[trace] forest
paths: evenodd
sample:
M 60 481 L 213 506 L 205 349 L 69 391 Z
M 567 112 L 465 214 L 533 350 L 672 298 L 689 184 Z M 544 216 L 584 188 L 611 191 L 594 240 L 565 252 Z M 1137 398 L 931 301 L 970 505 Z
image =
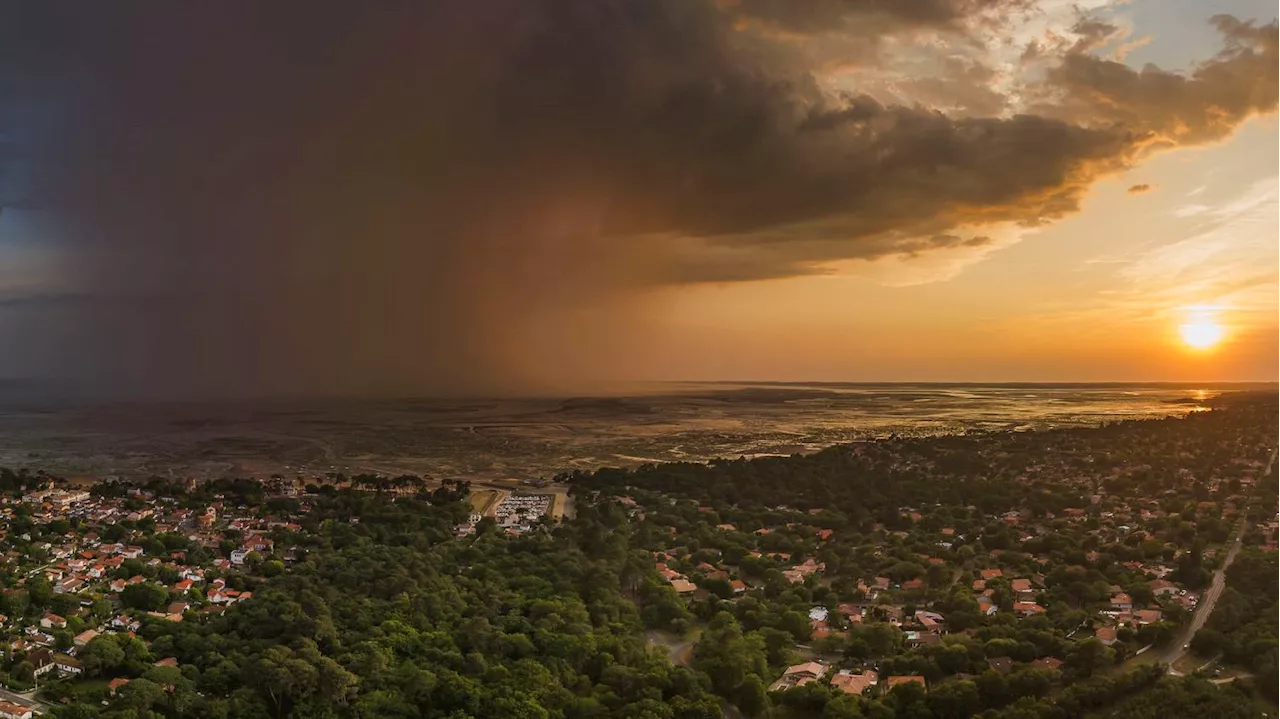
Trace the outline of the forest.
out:
M 1242 553 L 1227 570 L 1225 588 L 1206 624 L 1193 638 L 1191 647 L 1204 656 L 1220 655 L 1225 662 L 1247 669 L 1259 677 L 1277 677 L 1277 645 L 1280 634 L 1277 578 L 1280 574 L 1280 564 L 1277 553 L 1249 550 Z M 1277 681 L 1259 682 L 1260 687 L 1274 701 L 1277 696 Z
M 1272 414 L 1255 407 L 1184 420 L 1123 423 L 1095 430 L 1067 430 L 1001 438 L 996 450 L 974 437 L 910 440 L 856 454 L 840 447 L 813 456 L 608 470 L 570 475 L 578 514 L 557 524 L 546 518 L 531 533 L 512 537 L 486 518 L 467 536 L 455 530 L 470 514 L 465 484 L 404 496 L 326 487 L 303 498 L 265 497 L 255 481 L 241 480 L 194 490 L 232 502 L 267 503 L 297 526 L 273 532 L 277 552 L 228 577 L 253 597 L 217 614 L 188 614 L 183 622 L 144 620 L 136 636 L 99 635 L 78 653 L 86 676 L 46 687 L 44 696 L 66 698 L 51 713 L 58 719 L 188 717 L 199 719 L 343 718 L 696 719 L 744 716 L 782 719 L 911 718 L 1065 719 L 1071 717 L 1257 716 L 1268 709 L 1251 681 L 1220 687 L 1198 677 L 1169 677 L 1161 666 L 1122 666 L 1124 642 L 1161 641 L 1155 634 L 1105 646 L 1096 639 L 1067 641 L 1085 603 L 1097 600 L 1093 586 L 1127 576 L 1122 565 L 1081 575 L 1044 573 L 1052 613 L 1026 619 L 980 616 L 966 587 L 977 578 L 964 568 L 934 568 L 895 536 L 878 548 L 864 540 L 899 527 L 922 532 L 900 507 L 929 504 L 940 509 L 922 521 L 951 522 L 994 546 L 1022 541 L 1006 524 L 984 520 L 1013 506 L 1049 515 L 1085 506 L 1106 481 L 1118 492 L 1172 491 L 1181 470 L 1231 458 L 1228 451 L 1264 457 Z M 771 559 L 736 551 L 725 521 L 771 523 L 798 512 L 849 533 L 844 549 L 815 550 L 797 527 L 762 536 L 779 551 L 817 551 L 828 563 L 956 586 L 920 596 L 956 623 L 938 644 L 907 648 L 902 633 L 878 616 L 815 647 L 891 675 L 920 674 L 924 680 L 858 696 L 817 681 L 779 692 L 767 688 L 811 638 L 810 607 L 835 607 L 852 586 L 783 580 Z M 1227 658 L 1263 673 L 1275 671 L 1275 553 L 1248 551 L 1232 566 L 1228 598 L 1198 642 L 1212 641 Z M 738 563 L 757 589 L 738 598 L 726 580 L 695 572 L 702 592 L 682 597 L 655 571 L 654 546 L 682 542 L 691 564 L 722 556 Z M 1072 562 L 1087 549 L 1067 534 L 1038 538 L 1032 549 Z M 1028 457 L 1051 450 L 1061 463 L 1041 476 L 1022 476 Z M 1101 472 L 1129 461 L 1097 450 L 1124 444 L 1145 468 L 1140 472 Z M 690 643 L 683 659 L 652 640 L 661 635 Z M 1175 538 L 1187 523 L 1174 512 L 1160 530 Z M 1030 661 L 1055 654 L 1064 657 L 1061 668 L 1041 668 Z M 124 601 L 145 607 L 159 602 L 136 589 Z M 997 602 L 1012 603 L 1012 589 L 995 579 Z M 1081 475 L 1085 484 L 1055 485 L 1055 477 Z M 1176 569 L 1191 579 L 1204 569 L 1197 563 Z M 1170 460 L 1170 446 L 1201 446 Z M 1120 542 L 1107 552 L 1142 552 Z M 653 509 L 642 517 L 632 496 Z M 279 548 L 293 555 L 286 568 Z
M 332 495 L 297 539 L 307 558 L 295 568 L 258 584 L 253 600 L 205 621 L 145 623 L 137 640 L 116 634 L 96 638 L 80 655 L 93 679 L 132 678 L 114 697 L 80 693 L 72 704 L 54 709 L 54 717 L 134 719 L 157 717 L 229 718 L 446 717 L 710 719 L 721 716 L 721 696 L 733 701 L 745 715 L 804 718 L 972 716 L 993 705 L 992 718 L 1080 716 L 1122 706 L 1127 716 L 1169 716 L 1170 706 L 1216 706 L 1233 718 L 1232 707 L 1250 707 L 1251 699 L 1194 679 L 1161 678 L 1159 670 L 1082 681 L 1051 697 L 1044 678 L 1011 676 L 993 686 L 987 677 L 947 683 L 926 692 L 915 686 L 899 687 L 881 699 L 851 697 L 819 684 L 767 696 L 764 679 L 781 658 L 770 653 L 783 644 L 767 631 L 747 631 L 727 612 L 713 617 L 697 645 L 692 668 L 671 665 L 665 655 L 645 645 L 644 626 L 688 617 L 668 589 L 654 581 L 646 555 L 631 548 L 632 525 L 617 505 L 588 506 L 564 526 L 510 539 L 488 524 L 472 538 L 454 539 L 451 528 L 467 510 L 461 502 L 394 501 L 347 492 Z M 176 657 L 177 667 L 153 667 L 155 658 Z M 661 613 L 645 612 L 648 606 L 665 603 Z

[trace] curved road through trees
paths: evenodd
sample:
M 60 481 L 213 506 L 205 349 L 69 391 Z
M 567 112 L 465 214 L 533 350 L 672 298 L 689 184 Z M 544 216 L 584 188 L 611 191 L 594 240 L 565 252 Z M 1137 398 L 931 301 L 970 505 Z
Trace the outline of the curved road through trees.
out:
M 1169 665 L 1171 674 L 1179 674 L 1171 666 L 1186 653 L 1189 644 L 1196 633 L 1204 626 L 1225 586 L 1225 573 L 1242 547 L 1242 538 L 1248 527 L 1248 520 L 1242 519 L 1240 527 L 1222 564 L 1213 576 L 1211 584 L 1204 594 L 1191 622 L 1171 646 L 1160 658 L 1161 662 Z M 1277 453 L 1273 450 L 1264 476 L 1269 476 L 1274 468 Z

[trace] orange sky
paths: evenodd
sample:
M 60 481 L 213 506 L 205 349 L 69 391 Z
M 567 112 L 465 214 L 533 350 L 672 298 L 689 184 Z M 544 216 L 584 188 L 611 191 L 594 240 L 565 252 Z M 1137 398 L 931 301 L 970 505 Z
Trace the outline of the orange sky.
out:
M 129 396 L 582 393 L 627 382 L 665 380 L 912 381 L 1277 381 L 1278 177 L 1279 28 L 1274 3 L 1257 0 L 931 0 L 925 3 L 668 0 L 629 4 L 584 0 L 446 0 L 398 8 L 274 7 L 246 16 L 223 4 L 75 8 L 34 3 L 0 33 L 22 76 L 1 75 L 0 157 L 0 376 L 60 379 Z M 1187 324 L 1214 343 L 1196 348 L 1184 338 Z
M 656 298 L 654 312 L 675 320 L 668 339 L 653 349 L 654 378 L 819 380 L 1056 381 L 1275 381 L 1277 377 L 1277 123 L 1274 117 L 1252 120 L 1235 136 L 1219 145 L 1169 152 L 1094 187 L 1079 214 L 1025 234 L 1007 247 L 974 257 L 860 261 L 840 264 L 829 275 L 672 290 Z M 1214 307 L 1213 316 L 1226 330 L 1222 343 L 1203 351 L 1187 347 L 1177 331 L 1198 306 Z M 1136 183 L 1153 187 L 1140 195 L 1125 192 Z

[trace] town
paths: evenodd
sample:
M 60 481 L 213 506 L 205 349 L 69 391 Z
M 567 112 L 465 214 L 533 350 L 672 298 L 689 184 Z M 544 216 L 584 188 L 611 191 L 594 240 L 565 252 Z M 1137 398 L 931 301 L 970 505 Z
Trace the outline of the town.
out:
M 1052 702 L 1061 690 L 1120 673 L 1149 684 L 1164 674 L 1205 676 L 1263 690 L 1275 651 L 1234 639 L 1243 629 L 1213 617 L 1214 587 L 1241 566 L 1276 560 L 1274 406 L 1247 404 L 1184 419 L 1131 422 L 1102 428 L 866 442 L 838 447 L 806 457 L 651 466 L 560 476 L 586 516 L 565 516 L 559 494 L 473 489 L 465 482 L 369 477 L 73 483 L 38 473 L 0 471 L 3 559 L 0 624 L 6 646 L 0 719 L 94 707 L 158 707 L 165 692 L 212 691 L 223 659 L 191 649 L 193 643 L 278 613 L 291 575 L 319 572 L 335 549 L 393 536 L 431 538 L 419 551 L 440 552 L 439 570 L 462 581 L 497 553 L 554 542 L 561 552 L 600 552 L 620 540 L 649 559 L 617 588 L 634 606 L 649 647 L 681 670 L 707 675 L 715 695 L 747 716 L 802 717 L 887 707 L 898 713 L 918 704 L 940 717 L 951 704 L 965 717 L 1022 702 Z M 450 610 L 510 622 L 480 601 Z M 543 564 L 505 572 L 516 582 L 520 572 L 565 572 Z M 1226 602 L 1242 601 L 1229 581 Z
M 5 544 L 0 622 L 7 643 L 6 682 L 12 691 L 0 697 L 0 719 L 27 719 L 47 705 L 35 698 L 42 685 L 78 686 L 112 697 L 131 683 L 127 676 L 88 682 L 104 673 L 102 654 L 112 654 L 119 642 L 148 658 L 155 669 L 181 668 L 175 657 L 151 657 L 138 634 L 145 622 L 178 623 L 215 615 L 252 598 L 251 581 L 276 575 L 298 561 L 297 547 L 277 545 L 277 540 L 304 531 L 300 523 L 320 491 L 386 494 L 388 500 L 412 496 L 426 488 L 418 478 L 318 477 L 239 482 L 239 489 L 252 488 L 232 506 L 217 492 L 204 503 L 193 502 L 194 480 L 168 495 L 143 487 L 118 484 L 95 486 L 92 491 L 45 475 L 5 472 L 0 484 L 25 490 L 2 499 L 0 538 Z M 527 532 L 552 511 L 555 495 L 502 492 L 488 509 L 455 526 L 459 535 L 473 534 L 478 523 L 487 518 L 512 536 Z M 288 515 L 270 511 L 272 499 L 301 501 Z
M 942 691 L 967 678 L 992 695 L 1046 696 L 1053 686 L 1128 667 L 1167 663 L 1176 674 L 1204 670 L 1227 681 L 1250 673 L 1189 651 L 1212 606 L 1200 607 L 1219 573 L 1239 549 L 1275 559 L 1277 532 L 1273 407 L 1217 436 L 1207 436 L 1208 422 L 1132 423 L 1099 430 L 996 435 L 929 441 L 866 443 L 828 451 L 827 457 L 788 461 L 795 475 L 783 480 L 758 463 L 725 463 L 718 469 L 655 467 L 627 475 L 604 473 L 609 495 L 645 528 L 656 571 L 688 608 L 667 629 L 685 636 L 716 616 L 766 640 L 768 665 L 779 673 L 763 678 L 773 693 L 819 683 L 853 695 L 883 695 L 905 683 Z M 895 505 L 873 484 L 841 496 L 825 482 L 847 486 L 854 471 L 937 483 L 936 500 Z M 701 644 L 667 641 L 675 659 L 697 665 Z M 1274 672 L 1274 638 L 1257 651 L 1267 671 Z

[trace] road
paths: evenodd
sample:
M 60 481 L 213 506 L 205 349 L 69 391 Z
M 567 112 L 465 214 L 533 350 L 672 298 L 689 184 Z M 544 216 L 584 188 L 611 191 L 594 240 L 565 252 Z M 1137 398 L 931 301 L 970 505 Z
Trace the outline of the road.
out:
M 1173 669 L 1173 664 L 1185 654 L 1187 646 L 1195 635 L 1204 625 L 1211 614 L 1225 586 L 1225 574 L 1241 548 L 1243 536 L 1248 527 L 1248 520 L 1242 520 L 1240 527 L 1222 564 L 1214 574 L 1210 586 L 1203 595 L 1191 622 L 1166 652 L 1160 657 L 1160 661 L 1170 666 L 1170 673 L 1177 675 L 1177 671 Z M 1277 453 L 1273 451 L 1264 476 L 1269 476 L 1274 468 Z
M 669 660 L 674 664 L 687 667 L 691 659 L 692 649 L 701 631 L 697 631 L 688 639 L 677 637 L 666 632 L 650 630 L 646 632 L 647 641 L 652 645 L 664 647 L 668 651 Z M 739 709 L 727 700 L 721 700 L 721 719 L 745 719 Z
M 50 711 L 52 707 L 30 697 L 0 688 L 0 700 L 2 700 L 33 708 L 40 712 L 46 712 Z
M 689 639 L 680 638 L 665 632 L 654 630 L 648 630 L 645 635 L 650 644 L 664 647 L 668 651 L 669 660 L 674 664 L 682 666 L 688 666 L 691 656 L 693 646 L 697 640 L 698 632 Z

